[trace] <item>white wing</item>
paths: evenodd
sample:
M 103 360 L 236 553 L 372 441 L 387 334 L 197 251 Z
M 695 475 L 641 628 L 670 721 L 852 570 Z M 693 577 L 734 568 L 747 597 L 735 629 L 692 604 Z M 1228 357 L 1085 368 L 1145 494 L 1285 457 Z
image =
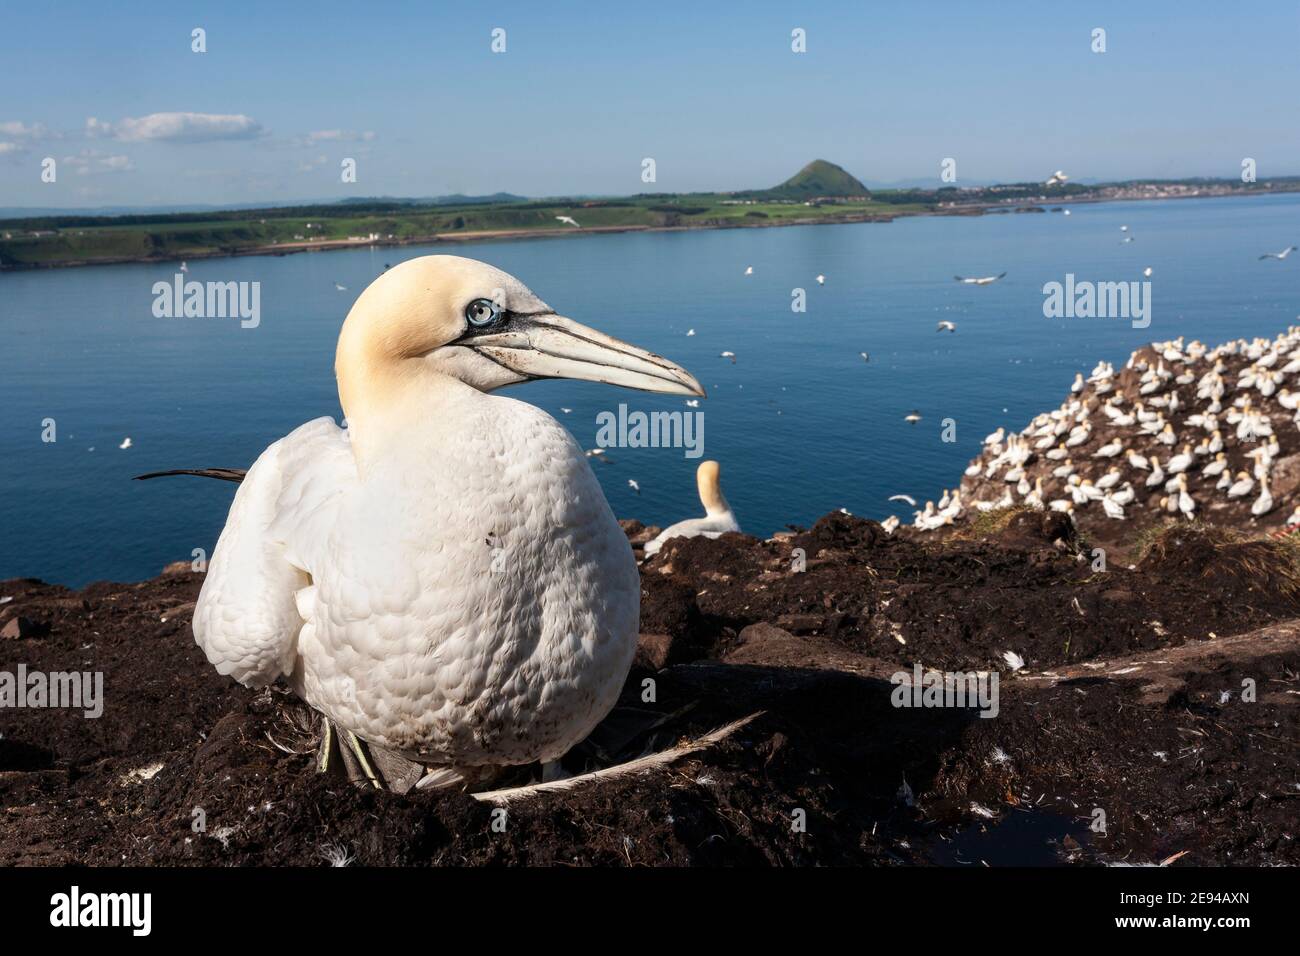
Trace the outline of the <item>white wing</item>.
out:
M 249 686 L 261 687 L 292 671 L 303 617 L 298 610 L 299 593 L 313 584 L 306 567 L 330 526 L 338 497 L 356 483 L 355 464 L 346 432 L 327 417 L 305 424 L 266 449 L 246 475 L 234 499 L 225 526 L 213 554 L 193 618 L 195 639 L 217 671 Z

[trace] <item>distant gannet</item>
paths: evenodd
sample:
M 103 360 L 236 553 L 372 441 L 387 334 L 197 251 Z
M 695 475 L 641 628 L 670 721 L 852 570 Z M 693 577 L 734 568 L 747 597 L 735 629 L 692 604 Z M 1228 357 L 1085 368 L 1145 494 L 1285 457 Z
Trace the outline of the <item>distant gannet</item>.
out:
M 183 273 L 189 273 L 188 265 L 186 261 L 182 261 L 179 267 L 179 271 Z
M 744 272 L 744 275 L 753 275 L 753 266 L 747 266 Z
M 825 275 L 820 274 L 816 276 L 816 280 L 819 285 L 824 285 L 825 281 Z
M 901 501 L 906 503 L 910 506 L 915 508 L 918 504 L 916 500 L 911 496 L 904 494 L 897 494 L 889 497 L 888 501 Z
M 984 277 L 970 277 L 954 276 L 956 281 L 966 284 L 984 285 L 992 283 L 1004 277 L 1007 273 L 1005 271 L 997 275 Z
M 336 281 L 334 285 L 337 291 L 347 291 L 347 287 L 341 284 Z
M 563 216 L 555 216 L 555 219 L 567 225 L 570 225 L 574 227 L 581 228 L 578 222 L 573 217 L 561 215 Z
M 720 353 L 720 357 L 727 358 L 731 360 L 732 364 L 735 364 L 736 358 L 735 353 L 730 351 L 724 351 Z
M 936 331 L 944 331 L 955 332 L 955 323 L 947 320 L 943 320 L 937 323 Z
M 628 479 L 628 483 L 629 487 L 633 489 L 639 496 L 640 492 L 640 488 L 639 484 L 636 480 L 632 479 Z
M 922 420 L 919 411 L 913 410 L 906 415 L 904 419 L 907 423 L 914 424 Z
M 559 315 L 515 278 L 482 262 L 452 256 L 427 256 L 406 261 L 377 278 L 354 303 L 339 335 L 335 373 L 347 430 L 319 417 L 268 447 L 244 477 L 213 555 L 192 619 L 196 640 L 218 672 L 259 688 L 281 677 L 325 719 L 321 767 L 337 752 L 354 777 L 402 790 L 424 773 L 420 786 L 477 786 L 506 766 L 555 760 L 586 736 L 614 705 L 632 661 L 638 634 L 640 582 L 632 552 L 578 444 L 558 422 L 531 404 L 488 394 L 506 385 L 544 378 L 584 379 L 669 394 L 705 395 L 699 384 L 684 368 Z
M 1259 256 L 1259 260 L 1271 259 L 1282 260 L 1286 259 L 1297 247 L 1292 245 L 1277 253 L 1266 253 Z
M 131 448 L 133 443 L 131 438 L 127 435 L 119 445 L 119 449 L 125 450 Z
M 726 532 L 738 532 L 740 528 L 720 487 L 719 479 L 720 467 L 717 461 L 702 462 L 697 470 L 697 487 L 700 500 L 706 511 L 705 517 L 684 520 L 671 525 L 645 546 L 645 556 L 652 556 L 660 551 L 665 542 L 673 538 L 703 536 L 714 540 Z

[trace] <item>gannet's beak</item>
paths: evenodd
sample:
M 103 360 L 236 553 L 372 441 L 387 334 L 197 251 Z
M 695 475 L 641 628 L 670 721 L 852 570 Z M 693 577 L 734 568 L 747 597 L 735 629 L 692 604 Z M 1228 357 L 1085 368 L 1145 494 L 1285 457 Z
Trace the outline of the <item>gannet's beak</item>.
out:
M 689 372 L 668 360 L 559 315 L 547 313 L 531 315 L 512 315 L 502 330 L 474 334 L 458 342 L 515 372 L 530 378 L 562 378 L 594 381 L 659 393 L 705 396 L 705 391 Z

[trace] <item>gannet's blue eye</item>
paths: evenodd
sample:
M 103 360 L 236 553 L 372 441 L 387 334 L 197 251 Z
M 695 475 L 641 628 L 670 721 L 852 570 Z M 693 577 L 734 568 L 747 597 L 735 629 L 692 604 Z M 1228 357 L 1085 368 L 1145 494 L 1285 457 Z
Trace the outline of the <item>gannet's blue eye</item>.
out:
M 487 299 L 475 299 L 466 309 L 465 317 L 471 326 L 481 327 L 490 325 L 499 319 L 502 311 L 500 307 L 492 301 Z

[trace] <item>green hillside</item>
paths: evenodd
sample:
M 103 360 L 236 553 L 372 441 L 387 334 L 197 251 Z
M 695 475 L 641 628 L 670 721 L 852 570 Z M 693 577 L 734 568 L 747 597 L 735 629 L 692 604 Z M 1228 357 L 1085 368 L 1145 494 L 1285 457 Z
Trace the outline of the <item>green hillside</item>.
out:
M 771 195 L 778 195 L 791 198 L 858 196 L 869 196 L 870 192 L 867 187 L 844 169 L 827 161 L 819 159 L 808 164 L 793 176 L 767 192 Z

